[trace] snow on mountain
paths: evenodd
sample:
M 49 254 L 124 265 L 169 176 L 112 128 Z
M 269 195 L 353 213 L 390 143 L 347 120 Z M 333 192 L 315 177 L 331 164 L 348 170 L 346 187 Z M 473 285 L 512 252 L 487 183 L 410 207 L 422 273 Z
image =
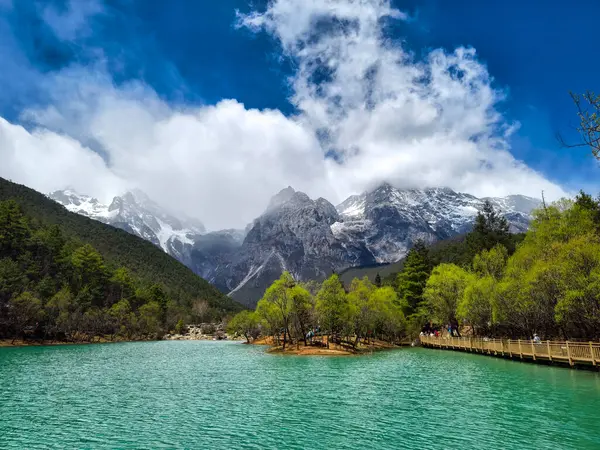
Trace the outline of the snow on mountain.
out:
M 114 198 L 110 205 L 103 204 L 96 199 L 87 195 L 77 193 L 72 188 L 53 192 L 49 197 L 66 207 L 70 211 L 89 217 L 125 230 L 155 244 L 171 255 L 180 258 L 184 246 L 194 244 L 194 236 L 205 233 L 204 226 L 197 220 L 188 218 L 180 219 L 166 212 L 143 192 L 138 190 L 130 191 Z
M 383 184 L 374 190 L 350 197 L 336 207 L 324 198 L 314 200 L 290 187 L 282 190 L 272 198 L 264 212 L 243 230 L 224 230 L 207 233 L 199 221 L 188 218 L 178 218 L 168 213 L 140 191 L 132 191 L 114 198 L 110 205 L 103 204 L 96 199 L 68 189 L 51 193 L 50 197 L 72 211 L 123 229 L 154 243 L 220 289 L 250 307 L 254 306 L 267 287 L 287 269 L 299 280 L 321 279 L 350 267 L 396 261 L 404 257 L 415 241 L 420 238 L 430 243 L 468 232 L 485 200 L 489 200 L 509 221 L 512 231 L 521 232 L 527 230 L 532 210 L 540 206 L 540 200 L 518 195 L 497 198 L 481 199 L 446 188 L 414 189 L 398 189 L 388 184 Z
M 484 201 L 489 200 L 507 218 L 513 232 L 526 231 L 530 218 L 531 211 L 541 205 L 538 199 L 517 195 L 500 198 L 479 199 L 469 194 L 458 193 L 448 188 L 408 189 L 398 189 L 388 184 L 383 184 L 372 191 L 352 196 L 336 207 L 341 219 L 331 226 L 333 234 L 342 241 L 363 241 L 379 263 L 393 262 L 402 258 L 417 238 L 432 242 L 470 231 L 477 213 L 482 209 Z

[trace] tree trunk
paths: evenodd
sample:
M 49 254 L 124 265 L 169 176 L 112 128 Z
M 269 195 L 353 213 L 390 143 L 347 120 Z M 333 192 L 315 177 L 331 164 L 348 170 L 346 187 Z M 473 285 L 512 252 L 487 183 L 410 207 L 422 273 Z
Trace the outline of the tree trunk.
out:
M 283 335 L 283 344 L 282 348 L 284 352 L 285 351 L 286 343 L 286 332 L 287 328 L 288 327 L 284 326 Z

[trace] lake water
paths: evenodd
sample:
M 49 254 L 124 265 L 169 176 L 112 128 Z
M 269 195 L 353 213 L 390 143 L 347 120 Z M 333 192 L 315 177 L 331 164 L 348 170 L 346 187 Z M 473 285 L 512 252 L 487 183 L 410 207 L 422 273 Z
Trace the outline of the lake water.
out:
M 404 349 L 360 357 L 298 357 L 266 354 L 264 347 L 242 345 L 234 342 L 168 341 L 95 345 L 15 348 L 0 348 L 0 448 L 278 448 L 318 449 L 413 448 L 509 448 L 600 448 L 600 377 L 597 373 L 542 366 L 449 351 L 422 349 Z

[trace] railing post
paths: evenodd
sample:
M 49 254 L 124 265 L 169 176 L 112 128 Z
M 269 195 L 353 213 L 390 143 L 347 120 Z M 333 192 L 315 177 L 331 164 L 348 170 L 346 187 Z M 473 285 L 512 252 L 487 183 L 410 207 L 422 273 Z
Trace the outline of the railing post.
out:
M 519 355 L 522 360 L 523 356 L 521 344 L 521 341 L 520 339 L 518 340 L 519 354 Z
M 550 341 L 548 339 L 547 341 L 547 347 L 549 360 L 552 361 L 551 349 L 550 345 Z
M 508 340 L 509 355 L 512 360 L 512 352 L 511 339 Z
M 570 366 L 573 366 L 573 362 L 571 356 L 569 345 L 569 341 L 566 341 L 567 354 L 568 358 L 568 359 Z
M 594 353 L 593 345 L 591 341 L 590 340 L 589 344 L 591 356 L 591 358 L 593 366 L 596 366 L 596 363 Z
M 532 351 L 533 360 L 535 361 L 536 360 L 535 349 L 535 345 L 532 339 L 531 343 Z
M 471 353 L 472 351 L 472 337 L 473 336 L 469 337 L 469 349 Z

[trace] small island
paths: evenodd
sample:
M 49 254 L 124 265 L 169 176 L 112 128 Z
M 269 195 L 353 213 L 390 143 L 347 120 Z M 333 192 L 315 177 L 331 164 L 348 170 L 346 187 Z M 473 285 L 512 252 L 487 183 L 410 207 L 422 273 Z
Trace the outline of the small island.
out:
M 335 273 L 319 286 L 315 283 L 297 283 L 289 272 L 285 272 L 267 290 L 254 311 L 241 311 L 228 322 L 228 332 L 233 335 L 244 336 L 247 344 L 270 345 L 270 353 L 302 355 L 349 355 L 366 354 L 381 350 L 395 348 L 406 343 L 406 330 L 403 310 L 393 287 L 372 283 L 366 278 L 353 280 L 348 293 Z

